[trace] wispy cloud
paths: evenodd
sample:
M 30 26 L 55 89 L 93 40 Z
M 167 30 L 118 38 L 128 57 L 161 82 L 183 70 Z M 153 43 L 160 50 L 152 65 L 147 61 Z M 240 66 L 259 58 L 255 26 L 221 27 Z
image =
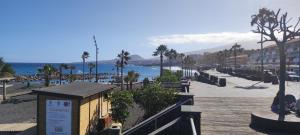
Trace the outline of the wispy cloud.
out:
M 169 45 L 186 44 L 204 43 L 209 44 L 214 44 L 219 43 L 226 44 L 243 41 L 250 41 L 257 40 L 259 39 L 259 35 L 251 32 L 242 33 L 234 32 L 222 32 L 218 33 L 214 33 L 196 34 L 175 34 L 171 35 L 155 36 L 149 38 L 149 40 L 150 44 L 155 45 L 165 44 Z

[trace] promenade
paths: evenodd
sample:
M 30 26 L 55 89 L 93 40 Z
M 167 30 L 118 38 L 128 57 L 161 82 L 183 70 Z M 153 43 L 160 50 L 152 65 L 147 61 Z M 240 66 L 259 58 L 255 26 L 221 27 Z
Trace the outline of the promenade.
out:
M 286 133 L 265 133 L 259 132 L 249 127 L 251 115 L 251 112 L 256 111 L 264 111 L 269 110 L 274 97 L 278 89 L 278 85 L 273 85 L 269 83 L 259 83 L 255 81 L 246 80 L 242 78 L 234 77 L 211 70 L 206 72 L 216 75 L 220 77 L 225 77 L 227 80 L 227 87 L 220 87 L 204 83 L 193 81 L 191 83 L 191 87 L 190 92 L 195 95 L 195 105 L 202 113 L 201 124 L 201 128 L 202 134 L 207 135 L 225 134 L 230 135 L 239 135 L 272 134 L 281 135 Z M 286 93 L 288 94 L 292 94 L 298 98 L 300 94 L 300 82 L 288 82 Z

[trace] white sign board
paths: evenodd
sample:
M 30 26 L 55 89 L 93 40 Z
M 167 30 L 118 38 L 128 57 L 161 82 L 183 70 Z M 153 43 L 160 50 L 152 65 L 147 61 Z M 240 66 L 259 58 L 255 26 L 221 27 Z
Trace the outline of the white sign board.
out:
M 72 102 L 69 100 L 46 100 L 46 135 L 71 135 L 71 111 Z

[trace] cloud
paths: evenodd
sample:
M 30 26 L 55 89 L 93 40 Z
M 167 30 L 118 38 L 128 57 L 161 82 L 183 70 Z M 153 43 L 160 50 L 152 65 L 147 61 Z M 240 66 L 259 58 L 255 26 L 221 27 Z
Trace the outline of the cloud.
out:
M 258 40 L 259 38 L 259 34 L 257 34 L 250 32 L 243 33 L 233 32 L 222 32 L 220 33 L 215 33 L 195 34 L 175 34 L 171 35 L 155 36 L 149 38 L 149 43 L 152 45 L 159 46 L 157 45 L 164 44 L 170 45 L 185 44 L 205 43 L 208 44 L 220 44 L 218 43 L 224 44 L 228 44 L 236 42 L 245 41 L 249 41 Z

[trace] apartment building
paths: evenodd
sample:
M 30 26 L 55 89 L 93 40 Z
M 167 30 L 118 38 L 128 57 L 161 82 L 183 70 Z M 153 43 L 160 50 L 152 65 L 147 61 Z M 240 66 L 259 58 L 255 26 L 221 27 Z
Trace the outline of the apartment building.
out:
M 285 47 L 286 53 L 287 70 L 292 71 L 299 72 L 300 54 L 300 39 L 295 39 L 288 42 L 287 43 Z M 277 46 L 278 45 L 272 45 L 264 47 L 263 52 L 264 56 L 263 57 L 264 67 L 265 69 L 278 70 L 279 68 L 280 59 L 279 56 L 279 50 Z M 249 56 L 248 66 L 252 68 L 253 69 L 260 69 L 261 63 L 261 61 L 260 50 L 256 50 L 251 54 Z

